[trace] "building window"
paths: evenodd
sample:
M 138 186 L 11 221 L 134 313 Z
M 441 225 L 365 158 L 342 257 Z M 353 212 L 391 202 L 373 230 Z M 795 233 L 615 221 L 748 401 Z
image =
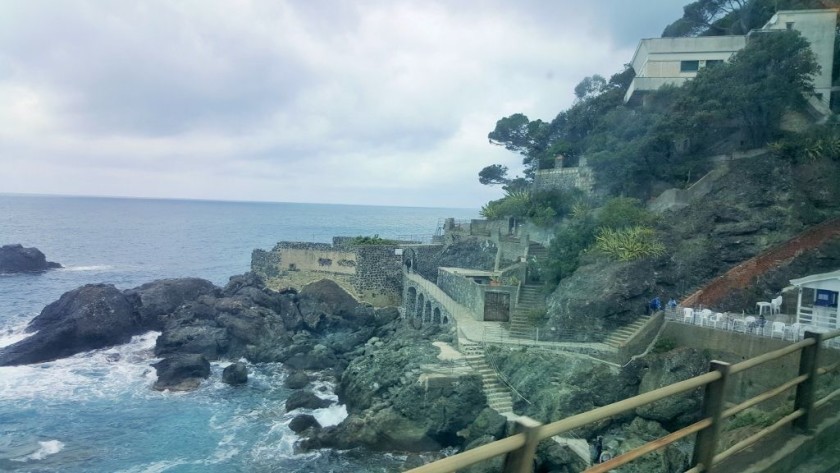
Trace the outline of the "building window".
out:
M 680 66 L 680 72 L 697 72 L 699 69 L 699 61 L 695 60 L 696 61 L 681 61 Z
M 710 67 L 719 65 L 723 63 L 723 60 L 706 60 L 705 63 L 706 63 L 706 67 Z

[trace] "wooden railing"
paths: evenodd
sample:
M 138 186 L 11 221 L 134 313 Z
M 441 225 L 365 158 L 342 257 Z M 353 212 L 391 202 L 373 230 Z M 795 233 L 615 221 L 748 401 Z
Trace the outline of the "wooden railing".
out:
M 839 330 L 825 334 L 807 332 L 803 340 L 783 348 L 732 365 L 713 360 L 708 373 L 673 384 L 549 424 L 543 424 L 523 416 L 517 422 L 517 432 L 511 436 L 411 470 L 410 473 L 441 473 L 450 472 L 506 454 L 503 472 L 527 473 L 532 471 L 536 446 L 540 441 L 635 409 L 663 399 L 703 387 L 705 391 L 701 420 L 607 461 L 590 467 L 585 473 L 604 473 L 693 434 L 697 434 L 690 468 L 687 473 L 713 472 L 717 464 L 791 423 L 799 430 L 807 432 L 813 428 L 816 410 L 840 395 L 840 388 L 820 399 L 816 400 L 816 384 L 819 376 L 837 370 L 840 362 L 822 368 L 818 367 L 822 342 L 840 336 Z M 793 411 L 767 427 L 721 452 L 717 452 L 718 437 L 725 419 L 796 387 Z M 799 374 L 776 387 L 729 408 L 725 408 L 725 391 L 729 377 L 794 353 L 800 353 Z

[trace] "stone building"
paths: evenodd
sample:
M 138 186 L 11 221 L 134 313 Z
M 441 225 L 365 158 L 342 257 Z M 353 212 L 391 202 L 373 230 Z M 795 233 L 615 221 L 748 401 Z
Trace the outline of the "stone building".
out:
M 404 249 L 413 245 L 409 242 L 389 242 L 385 244 L 353 244 L 351 237 L 334 237 L 332 244 L 303 242 L 280 242 L 270 251 L 258 249 L 252 252 L 251 270 L 265 280 L 271 288 L 294 287 L 298 288 L 321 279 L 331 279 L 361 301 L 370 303 L 377 306 L 400 305 L 402 295 L 402 266 Z

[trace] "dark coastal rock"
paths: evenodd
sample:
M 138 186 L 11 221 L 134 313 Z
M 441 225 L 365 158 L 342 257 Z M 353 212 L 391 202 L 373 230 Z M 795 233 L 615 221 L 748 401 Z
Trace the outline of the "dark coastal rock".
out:
M 155 390 L 188 391 L 196 389 L 200 384 L 202 380 L 208 378 L 210 374 L 210 365 L 208 360 L 202 355 L 176 355 L 162 360 L 152 365 L 156 370 L 158 378 L 153 387 Z
M 321 426 L 315 418 L 314 416 L 307 414 L 301 414 L 294 417 L 289 424 L 289 427 L 293 432 L 298 433 L 302 432 L 310 428 L 321 428 Z
M 34 247 L 25 248 L 20 244 L 12 244 L 8 245 L 0 246 L 0 274 L 11 273 L 42 272 L 51 269 L 63 267 L 60 264 L 47 261 L 45 255 L 38 249 Z
M 642 260 L 625 263 L 617 263 L 606 261 L 597 261 L 581 267 L 569 277 L 563 279 L 553 293 L 547 300 L 549 319 L 546 325 L 546 335 L 563 333 L 562 337 L 578 341 L 589 341 L 616 328 L 631 322 L 645 313 L 647 301 L 656 290 L 657 274 L 653 260 Z M 552 332 L 551 327 L 562 329 Z
M 707 372 L 710 360 L 708 356 L 693 348 L 679 348 L 662 354 L 652 355 L 633 362 L 639 364 L 636 368 L 640 368 L 643 373 L 639 387 L 640 394 L 703 374 Z M 667 427 L 680 428 L 695 420 L 700 418 L 702 402 L 702 390 L 698 389 L 691 392 L 669 397 L 636 409 L 636 414 L 644 419 L 656 421 Z
M 203 325 L 192 325 L 190 326 L 178 326 L 164 331 L 156 341 L 155 352 L 156 356 L 167 356 L 175 354 L 199 354 L 204 356 L 209 360 L 217 360 L 228 351 L 230 343 L 230 335 L 225 328 Z
M 286 401 L 285 407 L 287 412 L 300 408 L 311 409 L 316 409 L 328 407 L 333 404 L 331 401 L 320 398 L 310 391 L 299 390 L 292 393 Z
M 463 446 L 465 434 L 471 438 L 480 437 L 490 430 L 497 435 L 498 425 L 492 418 L 484 418 L 476 424 L 477 419 L 487 406 L 480 377 L 472 374 L 424 373 L 423 367 L 436 364 L 439 349 L 420 333 L 403 324 L 395 323 L 387 335 L 383 333 L 378 342 L 366 346 L 364 352 L 354 358 L 343 372 L 337 391 L 341 402 L 347 405 L 349 416 L 339 425 L 321 429 L 302 442 L 303 449 L 322 448 L 353 448 L 361 446 L 378 450 L 426 451 L 451 446 Z
M 180 278 L 159 280 L 144 284 L 138 287 L 125 291 L 126 295 L 135 299 L 138 312 L 142 319 L 144 325 L 155 330 L 162 330 L 166 322 L 166 316 L 175 313 L 177 309 L 188 302 L 197 300 L 200 296 L 213 294 L 218 290 L 212 283 L 206 280 L 197 278 Z
M 514 408 L 517 412 L 542 422 L 546 423 L 618 401 L 638 393 L 639 373 L 635 371 L 624 371 L 593 359 L 558 352 L 554 353 L 541 350 L 529 349 L 513 351 L 494 347 L 486 350 L 486 356 L 498 367 L 500 374 L 519 392 L 528 393 L 529 403 L 519 398 L 514 398 Z M 584 428 L 584 430 L 600 427 L 594 424 Z
M 287 388 L 294 389 L 302 389 L 306 387 L 309 383 L 309 378 L 307 374 L 301 371 L 293 371 L 286 379 L 284 384 Z
M 246 365 L 244 363 L 238 362 L 230 365 L 223 370 L 222 377 L 223 382 L 232 385 L 236 385 L 245 384 L 248 379 L 248 373 Z
M 66 293 L 57 301 L 46 306 L 38 316 L 33 319 L 27 327 L 27 332 L 38 332 L 17 343 L 0 350 L 0 365 L 13 365 L 34 363 L 53 360 L 89 350 L 111 346 L 128 342 L 132 336 L 143 333 L 149 329 L 142 325 L 139 317 L 129 299 L 113 285 L 87 285 Z

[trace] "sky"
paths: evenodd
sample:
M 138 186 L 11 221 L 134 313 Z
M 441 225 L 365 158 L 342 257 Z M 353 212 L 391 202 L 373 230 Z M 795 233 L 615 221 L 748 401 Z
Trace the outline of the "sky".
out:
M 0 10 L 0 193 L 22 193 L 475 208 L 502 195 L 500 188 L 479 185 L 476 173 L 489 164 L 500 163 L 520 171 L 522 157 L 487 142 L 497 119 L 516 113 L 548 121 L 574 102 L 573 86 L 592 73 L 609 77 L 630 61 L 640 38 L 658 37 L 666 25 L 681 16 L 685 0 L 451 0 L 447 1 L 349 0 L 146 0 L 3 0 Z

